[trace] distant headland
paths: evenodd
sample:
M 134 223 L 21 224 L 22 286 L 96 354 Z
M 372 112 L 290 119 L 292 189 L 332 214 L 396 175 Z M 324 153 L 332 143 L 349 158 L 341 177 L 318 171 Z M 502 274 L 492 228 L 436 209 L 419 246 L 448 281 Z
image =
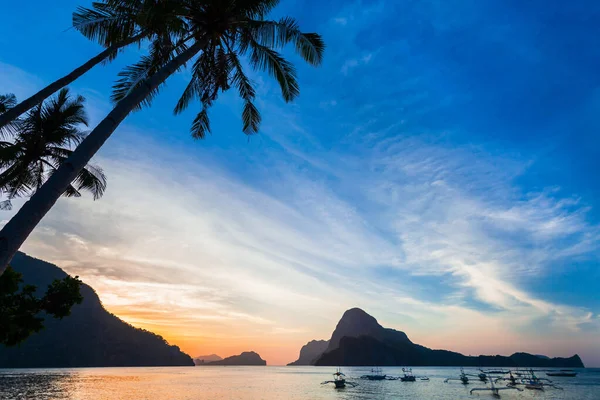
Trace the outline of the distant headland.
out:
M 194 366 L 193 359 L 175 346 L 171 345 L 162 337 L 146 330 L 133 327 L 107 311 L 103 306 L 98 296 L 90 286 L 84 284 L 80 287 L 84 302 L 73 307 L 71 315 L 63 319 L 46 318 L 45 329 L 33 335 L 16 347 L 0 347 L 0 368 L 41 368 L 82 367 L 135 366 Z M 19 251 L 11 262 L 11 267 L 23 275 L 24 282 L 45 289 L 53 280 L 64 278 L 67 274 L 55 265 L 28 256 Z
M 493 355 L 468 356 L 455 352 L 444 350 L 435 350 L 413 343 L 404 332 L 382 327 L 375 318 L 358 308 L 354 308 L 346 311 L 337 325 L 329 341 L 312 341 L 303 346 L 298 360 L 287 365 L 346 366 L 449 366 L 494 367 L 498 366 L 507 367 L 546 367 L 583 368 L 584 364 L 578 355 L 567 358 L 551 358 L 541 355 L 534 355 L 526 353 L 515 353 L 510 356 Z

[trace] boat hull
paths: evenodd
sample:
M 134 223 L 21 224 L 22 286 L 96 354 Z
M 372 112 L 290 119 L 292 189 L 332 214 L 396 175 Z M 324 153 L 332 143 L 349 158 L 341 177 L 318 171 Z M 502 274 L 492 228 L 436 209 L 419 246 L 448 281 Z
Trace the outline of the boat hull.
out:
M 548 376 L 557 377 L 576 377 L 577 375 L 577 373 L 570 373 L 564 372 L 550 373 L 550 372 L 545 374 Z
M 531 390 L 536 390 L 543 391 L 543 385 L 535 384 L 527 384 L 526 383 L 525 388 Z
M 338 381 L 334 381 L 335 387 L 337 389 L 345 388 L 345 384 L 346 384 L 345 380 L 336 380 Z
M 386 376 L 366 376 L 366 379 L 376 381 L 385 380 L 386 378 Z

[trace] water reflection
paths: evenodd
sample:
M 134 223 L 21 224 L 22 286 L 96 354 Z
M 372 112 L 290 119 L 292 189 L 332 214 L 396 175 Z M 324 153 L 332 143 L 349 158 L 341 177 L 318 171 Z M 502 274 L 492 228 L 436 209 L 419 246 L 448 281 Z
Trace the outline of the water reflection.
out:
M 251 399 L 272 400 L 358 400 L 399 399 L 456 400 L 492 399 L 489 395 L 469 396 L 469 389 L 478 385 L 444 384 L 444 378 L 459 374 L 458 368 L 422 368 L 419 373 L 430 377 L 430 381 L 405 382 L 395 381 L 372 381 L 358 380 L 369 370 L 347 367 L 344 371 L 349 379 L 357 380 L 360 386 L 338 390 L 319 384 L 330 377 L 332 369 L 324 367 L 180 367 L 161 368 L 102 368 L 35 370 L 0 370 L 0 400 L 15 400 L 29 399 L 42 400 L 205 400 Z M 565 378 L 558 383 L 565 391 L 549 390 L 543 393 L 523 392 L 502 394 L 502 399 L 537 400 L 600 400 L 600 374 L 598 370 L 581 370 L 577 378 Z M 401 374 L 400 368 L 386 368 L 386 373 L 396 376 Z
M 0 373 L 0 399 L 28 399 L 45 400 L 66 399 L 70 398 L 66 389 L 76 378 L 76 373 L 50 373 L 46 371 L 42 373 L 38 372 L 4 373 Z

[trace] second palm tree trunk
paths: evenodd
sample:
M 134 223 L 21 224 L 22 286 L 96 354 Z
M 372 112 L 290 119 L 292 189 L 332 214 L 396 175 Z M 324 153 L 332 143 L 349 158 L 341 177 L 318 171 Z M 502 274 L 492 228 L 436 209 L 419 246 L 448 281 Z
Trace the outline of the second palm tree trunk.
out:
M 8 264 L 32 231 L 65 191 L 70 183 L 74 180 L 81 169 L 85 167 L 91 159 L 130 112 L 138 105 L 155 89 L 203 48 L 201 41 L 196 43 L 170 61 L 155 74 L 140 85 L 118 103 L 115 107 L 82 142 L 71 155 L 36 193 L 26 202 L 18 212 L 0 231 L 0 276 L 4 271 Z
M 144 34 L 139 34 L 115 45 L 111 46 L 86 62 L 68 74 L 50 84 L 32 96 L 21 102 L 4 113 L 0 115 L 0 129 L 12 121 L 35 106 L 41 103 L 47 98 L 57 91 L 70 84 L 100 63 L 109 58 L 112 54 L 120 49 L 129 45 L 143 38 Z

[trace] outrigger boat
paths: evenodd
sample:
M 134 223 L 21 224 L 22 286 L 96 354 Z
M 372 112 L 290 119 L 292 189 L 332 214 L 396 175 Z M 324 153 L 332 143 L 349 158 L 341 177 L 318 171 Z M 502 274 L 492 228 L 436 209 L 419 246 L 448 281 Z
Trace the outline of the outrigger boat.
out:
M 457 380 L 461 381 L 461 383 L 465 385 L 469 384 L 469 379 L 467 375 L 468 374 L 465 374 L 464 370 L 461 366 L 460 370 L 461 372 L 458 378 L 448 378 L 444 380 L 445 383 L 449 383 L 448 382 L 453 380 Z
M 403 373 L 404 371 L 404 376 L 401 376 L 400 379 L 403 382 L 415 382 L 416 380 L 415 376 L 413 375 L 412 370 L 411 368 L 402 368 Z
M 497 383 L 501 380 L 508 381 L 507 386 L 515 386 L 520 383 L 517 379 L 512 373 L 512 371 L 508 371 L 509 377 L 500 377 L 496 378 L 495 382 Z
M 530 370 L 530 378 L 522 379 L 522 383 L 524 384 L 526 389 L 533 390 L 537 390 L 544 391 L 545 387 L 550 387 L 562 390 L 562 388 L 553 384 L 551 380 L 546 379 L 542 378 L 538 378 L 535 374 L 533 370 Z M 544 381 L 549 382 L 544 384 Z
M 498 393 L 502 390 L 514 390 L 523 391 L 522 389 L 515 387 L 517 386 L 496 387 L 494 384 L 493 380 L 490 380 L 490 387 L 480 388 L 474 388 L 470 390 L 470 394 L 473 394 L 473 392 L 478 391 L 491 391 L 493 396 L 497 398 L 500 398 L 500 393 Z
M 381 368 L 374 368 L 371 370 L 371 374 L 369 374 L 361 376 L 361 379 L 373 380 L 377 381 L 384 380 L 397 380 L 398 378 L 390 376 L 383 374 Z
M 486 381 L 487 383 L 488 378 L 487 374 L 482 372 L 477 375 L 480 380 L 481 381 L 485 383 Z
M 480 381 L 482 382 L 487 383 L 488 379 L 488 375 L 486 373 L 482 372 L 478 373 L 480 374 L 464 374 L 466 375 L 479 378 Z
M 338 368 L 336 372 L 333 375 L 334 379 L 330 381 L 325 381 L 320 384 L 327 384 L 332 383 L 334 384 L 336 389 L 346 388 L 344 387 L 347 385 L 353 387 L 357 385 L 356 383 L 346 381 L 344 373 L 342 373 L 340 368 Z
M 490 374 L 507 374 L 511 372 L 510 370 L 504 370 L 500 369 L 496 370 L 491 369 L 487 370 L 480 370 L 480 371 L 485 373 L 489 375 Z

